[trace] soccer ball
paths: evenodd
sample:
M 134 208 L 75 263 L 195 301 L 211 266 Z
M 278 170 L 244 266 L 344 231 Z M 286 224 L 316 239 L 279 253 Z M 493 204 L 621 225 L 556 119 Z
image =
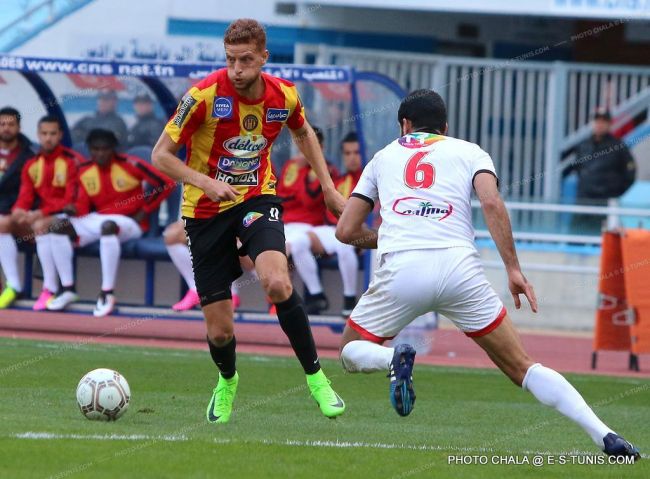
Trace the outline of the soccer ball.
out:
M 91 420 L 115 421 L 125 413 L 129 404 L 131 395 L 129 386 L 125 378 L 116 371 L 110 369 L 100 368 L 88 372 L 80 381 L 77 387 L 76 396 L 78 404 L 83 415 Z

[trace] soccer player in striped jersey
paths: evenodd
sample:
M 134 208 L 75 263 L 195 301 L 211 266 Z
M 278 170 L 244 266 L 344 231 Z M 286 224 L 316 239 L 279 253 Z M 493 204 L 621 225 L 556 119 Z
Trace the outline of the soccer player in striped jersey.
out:
M 344 413 L 344 403 L 333 390 L 320 366 L 315 344 L 301 298 L 293 289 L 288 272 L 281 204 L 275 192 L 277 182 L 271 167 L 270 153 L 273 143 L 285 125 L 289 128 L 295 143 L 314 170 L 321 184 L 327 207 L 337 215 L 342 211 L 345 201 L 335 188 L 317 140 L 305 117 L 304 110 L 296 88 L 292 83 L 261 72 L 269 54 L 266 48 L 266 35 L 262 26 L 253 19 L 238 19 L 229 26 L 224 37 L 227 67 L 214 72 L 191 88 L 183 98 L 154 149 L 154 164 L 168 175 L 184 182 L 183 216 L 192 258 L 195 281 L 206 323 L 208 344 L 212 358 L 221 373 L 207 409 L 208 422 L 225 423 L 230 417 L 239 378 L 236 368 L 234 325 L 230 286 L 242 273 L 238 255 L 250 255 L 265 292 L 276 307 L 279 322 L 304 370 L 311 393 L 325 416 L 334 417 Z M 188 150 L 186 163 L 179 162 L 175 154 L 184 144 Z M 237 238 L 241 239 L 242 247 L 237 249 Z
M 12 209 L 12 218 L 17 223 L 26 225 L 35 236 L 37 254 L 43 270 L 43 288 L 32 308 L 37 311 L 46 309 L 47 302 L 53 297 L 58 288 L 58 281 L 56 263 L 60 256 L 56 255 L 52 243 L 49 228 L 57 217 L 71 210 L 76 199 L 77 187 L 77 167 L 85 160 L 80 154 L 62 145 L 63 130 L 60 120 L 54 116 L 45 116 L 38 121 L 38 136 L 41 149 L 34 157 L 27 161 L 22 171 L 20 188 L 18 198 Z

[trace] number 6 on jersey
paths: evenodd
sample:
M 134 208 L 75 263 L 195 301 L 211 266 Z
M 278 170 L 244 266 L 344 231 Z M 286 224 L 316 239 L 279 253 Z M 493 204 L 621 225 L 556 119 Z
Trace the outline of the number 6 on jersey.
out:
M 435 167 L 430 163 L 422 161 L 431 151 L 421 151 L 410 157 L 406 165 L 404 172 L 404 181 L 406 185 L 413 189 L 422 188 L 430 188 L 435 182 Z

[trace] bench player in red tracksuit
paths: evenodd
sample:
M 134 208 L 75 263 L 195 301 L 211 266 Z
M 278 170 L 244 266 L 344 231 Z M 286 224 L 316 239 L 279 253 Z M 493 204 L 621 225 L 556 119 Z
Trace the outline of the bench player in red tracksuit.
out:
M 77 216 L 53 225 L 51 229 L 57 238 L 57 255 L 63 256 L 71 268 L 73 255 L 71 239 L 80 247 L 99 240 L 102 271 L 102 286 L 93 314 L 99 318 L 111 313 L 115 306 L 114 288 L 121 251 L 121 243 L 138 238 L 148 229 L 148 217 L 172 191 L 175 186 L 173 181 L 140 158 L 116 153 L 117 139 L 113 132 L 96 128 L 89 133 L 87 140 L 91 159 L 79 167 L 79 192 L 75 207 Z M 78 299 L 69 278 L 62 278 L 63 291 L 50 301 L 47 307 L 51 310 L 60 310 Z M 144 181 L 154 188 L 150 194 L 145 194 Z
M 337 217 L 326 211 L 325 223 L 295 233 L 292 248 L 295 266 L 303 281 L 310 290 L 323 291 L 319 275 L 316 260 L 313 255 L 336 254 L 343 285 L 343 308 L 341 314 L 346 318 L 351 314 L 356 302 L 357 281 L 359 261 L 355 247 L 338 241 L 335 236 Z M 341 142 L 341 152 L 346 173 L 335 180 L 335 187 L 344 198 L 348 198 L 359 180 L 362 170 L 362 166 L 359 143 L 356 133 L 350 131 Z
M 36 155 L 25 163 L 21 173 L 21 184 L 17 200 L 12 209 L 12 220 L 19 224 L 25 225 L 35 236 L 36 249 L 43 273 L 43 288 L 37 300 L 33 306 L 33 310 L 44 310 L 48 301 L 53 297 L 58 288 L 57 265 L 61 258 L 55 254 L 49 227 L 58 217 L 70 211 L 76 199 L 77 187 L 77 168 L 85 159 L 73 150 L 62 145 L 63 130 L 59 119 L 54 116 L 44 116 L 38 122 L 38 137 L 41 149 Z
M 301 268 L 315 271 L 317 277 L 317 266 L 311 251 L 310 241 L 306 234 L 316 226 L 324 224 L 326 210 L 321 186 L 315 174 L 303 157 L 295 157 L 287 161 L 282 170 L 277 190 L 278 195 L 283 199 L 283 217 L 285 224 L 285 230 L 287 254 L 292 256 L 294 264 L 307 288 L 309 295 L 305 300 L 305 306 L 308 314 L 319 314 L 328 308 L 328 302 L 319 280 L 313 281 L 313 274 L 306 275 L 301 272 Z M 314 126 L 314 130 L 322 151 L 324 140 L 323 131 Z M 335 182 L 339 175 L 337 169 L 332 165 L 327 163 L 330 175 Z

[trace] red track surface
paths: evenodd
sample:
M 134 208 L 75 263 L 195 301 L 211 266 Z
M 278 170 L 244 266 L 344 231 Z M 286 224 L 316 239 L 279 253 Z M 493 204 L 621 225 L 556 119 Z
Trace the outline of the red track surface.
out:
M 0 336 L 4 337 L 90 343 L 106 343 L 182 349 L 206 349 L 204 324 L 200 321 L 139 318 L 111 317 L 98 319 L 88 315 L 67 313 L 35 312 L 20 310 L 0 310 Z M 592 345 L 591 338 L 580 335 L 555 333 L 522 333 L 523 342 L 530 356 L 536 361 L 563 372 L 594 373 L 590 368 Z M 471 340 L 455 330 L 439 329 L 431 333 L 432 348 L 430 353 L 418 356 L 418 363 L 453 366 L 478 367 L 494 367 L 482 350 Z M 236 323 L 238 351 L 246 353 L 280 355 L 293 355 L 288 342 L 277 324 L 265 324 Z M 640 372 L 630 372 L 627 368 L 627 352 L 599 352 L 597 374 L 620 375 L 650 378 L 650 369 Z M 321 356 L 336 359 L 339 336 L 325 327 L 314 327 L 314 334 Z M 643 369 L 645 359 L 641 356 L 640 361 Z

